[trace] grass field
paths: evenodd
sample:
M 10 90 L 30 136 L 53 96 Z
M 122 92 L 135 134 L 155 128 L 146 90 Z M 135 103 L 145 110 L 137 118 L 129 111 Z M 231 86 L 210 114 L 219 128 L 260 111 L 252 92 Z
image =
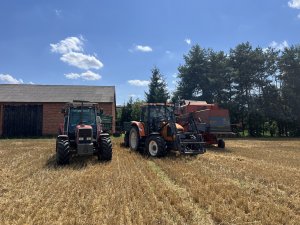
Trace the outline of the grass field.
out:
M 73 158 L 70 165 L 63 167 L 57 167 L 55 161 L 55 139 L 44 140 L 0 140 L 0 224 L 7 224 L 300 224 L 300 139 L 228 140 L 226 150 L 211 148 L 205 154 L 194 157 L 172 154 L 164 158 L 158 159 L 147 158 L 137 153 L 121 147 L 121 139 L 113 139 L 113 161 L 106 163 L 99 163 L 96 157 L 88 158 Z

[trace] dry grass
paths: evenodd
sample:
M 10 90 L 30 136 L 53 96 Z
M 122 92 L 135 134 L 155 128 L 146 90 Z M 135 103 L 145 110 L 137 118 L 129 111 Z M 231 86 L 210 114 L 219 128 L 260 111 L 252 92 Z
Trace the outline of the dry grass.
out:
M 143 157 L 139 154 L 120 147 L 121 139 L 114 139 L 113 161 L 106 163 L 99 163 L 96 158 L 73 158 L 71 164 L 65 167 L 56 167 L 54 154 L 55 140 L 0 140 L 0 224 L 7 224 L 300 224 L 300 140 L 295 139 L 253 140 L 231 140 L 226 143 L 228 147 L 223 152 L 212 147 L 206 154 L 195 157 L 170 155 L 161 159 L 152 159 Z

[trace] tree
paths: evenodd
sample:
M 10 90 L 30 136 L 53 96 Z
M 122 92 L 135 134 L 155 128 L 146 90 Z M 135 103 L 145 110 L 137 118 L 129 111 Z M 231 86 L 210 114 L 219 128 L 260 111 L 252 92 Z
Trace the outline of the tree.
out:
M 140 119 L 141 110 L 141 106 L 144 102 L 137 98 L 133 103 L 132 106 L 131 116 L 132 120 L 137 121 L 141 120 Z
M 131 117 L 132 112 L 132 108 L 133 102 L 132 96 L 127 103 L 126 105 L 124 104 L 123 108 L 122 108 L 120 120 L 121 124 L 124 122 L 128 122 L 132 120 L 132 115 Z
M 249 42 L 248 42 L 237 45 L 234 49 L 230 49 L 230 64 L 232 68 L 233 72 L 233 86 L 236 92 L 235 97 L 235 101 L 239 104 L 238 110 L 239 116 L 240 114 L 240 119 L 243 125 L 243 132 L 246 125 L 253 121 L 253 118 L 260 117 L 262 113 L 257 111 L 254 95 L 257 94 L 257 90 L 255 90 L 255 86 L 258 82 L 258 78 L 260 73 L 262 73 L 264 62 L 264 57 L 262 57 L 262 49 L 259 48 L 253 49 Z M 251 121 L 249 121 L 250 117 L 249 116 L 251 113 Z
M 300 135 L 300 76 L 300 45 L 296 46 L 292 46 L 289 48 L 285 48 L 281 56 L 279 61 L 279 65 L 281 73 L 282 87 L 282 96 L 285 106 L 285 121 L 289 121 L 291 130 L 294 135 Z
M 163 76 L 160 72 L 158 68 L 154 67 L 151 72 L 152 72 L 151 81 L 150 79 L 149 88 L 149 93 L 145 92 L 146 100 L 147 103 L 165 103 L 169 98 L 169 94 L 167 90 L 167 85 L 165 80 Z
M 207 76 L 208 64 L 208 50 L 202 48 L 198 45 L 194 45 L 191 49 L 187 55 L 184 55 L 184 60 L 186 64 L 179 66 L 178 71 L 179 71 L 178 75 L 179 81 L 177 89 L 175 96 L 182 99 L 197 100 L 205 100 L 211 102 L 213 97 L 212 96 L 211 90 L 209 87 L 209 80 Z

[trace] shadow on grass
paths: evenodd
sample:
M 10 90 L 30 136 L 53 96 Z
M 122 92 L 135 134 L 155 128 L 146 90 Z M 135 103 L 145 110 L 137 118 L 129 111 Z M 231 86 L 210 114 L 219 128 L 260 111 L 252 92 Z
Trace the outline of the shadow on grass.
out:
M 211 152 L 223 154 L 228 154 L 233 152 L 230 148 L 224 147 L 226 148 L 219 148 L 216 146 L 210 145 L 212 146 L 207 146 L 206 149 L 206 151 Z
M 96 156 L 72 156 L 70 159 L 70 163 L 66 165 L 58 165 L 56 161 L 56 155 L 54 154 L 46 161 L 45 166 L 46 169 L 54 170 L 58 170 L 66 168 L 77 170 L 81 170 L 86 168 L 88 166 L 86 165 L 105 164 L 110 163 L 110 161 L 104 161 L 98 160 Z

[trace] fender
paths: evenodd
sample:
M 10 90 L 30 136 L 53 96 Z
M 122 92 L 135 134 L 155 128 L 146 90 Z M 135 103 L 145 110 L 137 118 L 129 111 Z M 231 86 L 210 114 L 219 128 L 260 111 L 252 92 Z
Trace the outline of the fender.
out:
M 58 135 L 57 138 L 57 140 L 68 140 L 68 136 L 66 135 Z
M 147 136 L 145 134 L 145 130 L 144 123 L 137 121 L 132 121 L 131 124 L 131 126 L 135 126 L 137 127 L 139 131 L 139 136 L 141 137 L 143 137 Z

